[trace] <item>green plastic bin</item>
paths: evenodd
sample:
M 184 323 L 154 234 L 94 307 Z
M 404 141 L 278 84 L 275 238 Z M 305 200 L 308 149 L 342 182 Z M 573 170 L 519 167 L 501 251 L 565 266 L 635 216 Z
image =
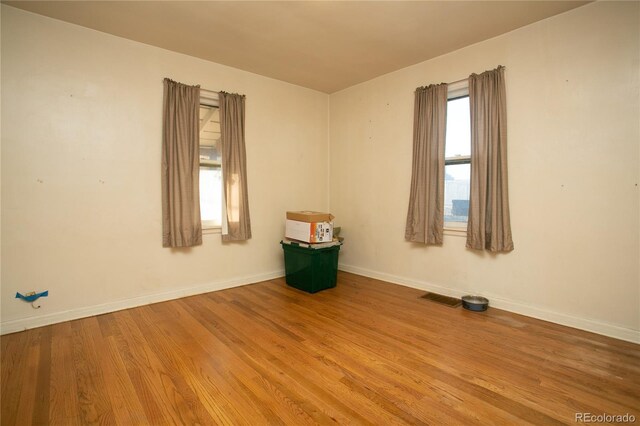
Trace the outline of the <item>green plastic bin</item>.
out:
M 340 247 L 339 245 L 318 249 L 308 248 L 280 242 L 284 250 L 286 279 L 286 283 L 290 286 L 311 293 L 315 293 L 321 290 L 335 287 L 337 280 L 338 258 Z

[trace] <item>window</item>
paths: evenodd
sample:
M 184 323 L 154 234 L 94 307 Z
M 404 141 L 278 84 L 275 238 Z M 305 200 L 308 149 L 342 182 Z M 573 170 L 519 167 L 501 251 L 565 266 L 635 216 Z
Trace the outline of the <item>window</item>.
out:
M 200 140 L 199 144 L 200 168 L 199 174 L 200 202 L 202 229 L 213 229 L 222 227 L 223 219 L 223 201 L 220 142 L 220 123 L 217 99 L 201 97 L 200 112 Z
M 466 229 L 468 217 L 470 186 L 471 152 L 470 115 L 468 89 L 468 83 L 466 80 L 457 86 L 450 84 L 448 92 L 445 150 L 444 212 L 444 228 Z

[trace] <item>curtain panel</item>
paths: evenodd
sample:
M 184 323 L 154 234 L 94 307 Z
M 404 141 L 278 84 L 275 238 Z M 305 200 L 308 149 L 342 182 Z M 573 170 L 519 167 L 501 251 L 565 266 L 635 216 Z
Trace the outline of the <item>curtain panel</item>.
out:
M 165 78 L 164 83 L 162 160 L 162 203 L 163 225 L 163 247 L 188 247 L 202 244 L 202 233 L 199 200 L 199 108 L 200 86 L 188 86 Z
M 222 164 L 223 185 L 226 208 L 227 227 L 222 231 L 222 241 L 239 241 L 251 239 L 251 228 L 247 187 L 247 172 L 245 142 L 245 96 L 223 92 L 219 92 L 219 103 L 221 138 Z
M 445 142 L 447 98 L 448 87 L 445 83 L 417 88 L 415 93 L 413 141 L 412 177 L 411 182 L 410 197 L 405 230 L 405 237 L 407 241 L 429 244 L 442 244 L 443 240 L 444 190 Z
M 504 67 L 500 66 L 496 69 L 479 74 L 472 74 L 469 78 L 469 93 L 471 124 L 471 173 L 469 214 L 466 247 L 481 250 L 485 249 L 494 252 L 508 252 L 514 249 L 511 231 L 508 195 L 507 162 L 507 134 L 506 95 L 504 75 Z

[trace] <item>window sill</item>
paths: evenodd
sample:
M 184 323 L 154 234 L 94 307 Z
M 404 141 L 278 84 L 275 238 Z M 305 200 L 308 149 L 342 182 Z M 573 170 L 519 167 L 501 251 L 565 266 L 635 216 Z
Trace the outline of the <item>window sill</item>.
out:
M 450 228 L 445 227 L 444 230 L 444 235 L 454 236 L 461 237 L 466 237 L 467 235 L 467 229 L 465 228 L 458 228 L 448 227 Z
M 204 228 L 202 229 L 202 233 L 203 235 L 212 234 L 221 234 L 222 230 L 222 228 L 220 227 L 213 227 L 209 228 Z

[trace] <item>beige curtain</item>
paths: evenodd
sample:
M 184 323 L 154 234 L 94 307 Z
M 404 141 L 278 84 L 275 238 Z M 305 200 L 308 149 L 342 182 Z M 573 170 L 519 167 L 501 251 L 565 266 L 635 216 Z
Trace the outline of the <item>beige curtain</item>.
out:
M 479 75 L 473 74 L 469 77 L 469 87 L 471 126 L 471 180 L 469 214 L 466 246 L 470 248 L 495 252 L 507 252 L 514 249 L 511 232 L 508 196 L 507 161 L 507 143 L 506 100 L 504 74 L 504 66 L 494 70 L 485 72 Z
M 247 188 L 247 182 L 245 140 L 245 96 L 220 92 L 219 97 L 223 184 L 226 207 L 227 229 L 223 231 L 222 237 L 223 241 L 241 241 L 251 238 L 251 229 Z
M 446 124 L 447 92 L 447 84 L 440 84 L 416 89 L 414 111 L 413 152 L 412 175 L 409 205 L 406 224 L 405 237 L 407 241 L 418 242 L 428 244 L 442 244 L 443 240 L 444 173 L 445 159 L 444 149 Z
M 163 247 L 187 247 L 202 244 L 202 235 L 199 200 L 199 108 L 200 90 L 199 86 L 188 86 L 165 78 L 164 85 L 162 169 Z

